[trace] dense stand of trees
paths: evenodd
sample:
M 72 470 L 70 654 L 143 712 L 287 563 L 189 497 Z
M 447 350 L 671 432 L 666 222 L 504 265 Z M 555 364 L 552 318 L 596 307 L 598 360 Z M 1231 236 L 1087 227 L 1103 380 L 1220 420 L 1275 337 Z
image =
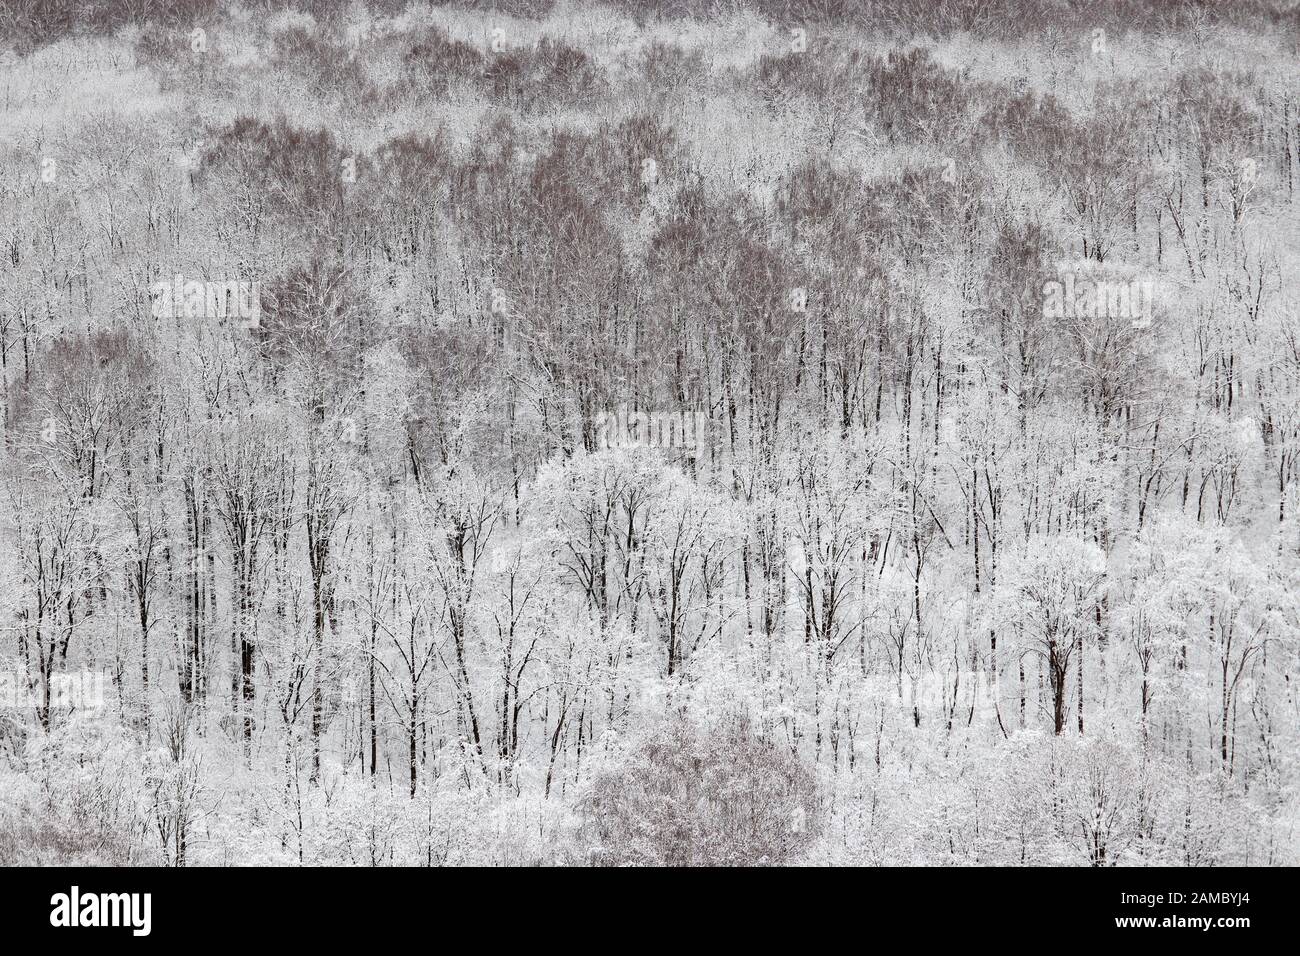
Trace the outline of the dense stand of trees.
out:
M 1010 3 L 977 22 L 945 3 L 924 23 L 905 5 L 717 16 L 687 7 L 634 23 L 620 7 L 401 10 L 392 4 L 308 13 L 175 3 L 67 23 L 41 3 L 7 2 L 0 23 L 14 27 L 0 88 L 0 351 L 4 436 L 0 506 L 0 659 L 16 692 L 0 716 L 0 860 L 322 863 L 1295 863 L 1298 854 L 1300 357 L 1294 216 L 1300 122 L 1290 78 L 1295 25 L 1245 4 L 1229 20 L 1112 3 L 1031 32 Z M 1147 282 L 1157 291 L 1146 319 L 1094 306 L 1051 315 L 1043 287 L 1068 275 L 1072 284 Z M 256 283 L 257 320 L 150 306 L 172 280 Z M 610 442 L 606 418 L 619 409 L 704 418 L 700 441 Z M 105 700 L 57 700 L 56 676 L 107 672 Z M 58 55 L 111 99 L 80 100 L 47 79 Z

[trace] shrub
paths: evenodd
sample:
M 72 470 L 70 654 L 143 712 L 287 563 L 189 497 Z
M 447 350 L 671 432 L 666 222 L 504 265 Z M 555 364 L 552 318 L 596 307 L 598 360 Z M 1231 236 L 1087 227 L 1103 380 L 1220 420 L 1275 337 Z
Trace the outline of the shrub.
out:
M 599 68 L 585 53 L 563 42 L 544 36 L 534 48 L 501 53 L 488 66 L 485 73 L 493 99 L 521 109 L 557 100 L 570 101 L 590 95 L 597 90 L 601 82 Z
M 332 91 L 355 97 L 365 97 L 370 91 L 365 71 L 359 59 L 350 53 L 345 45 L 321 34 L 320 27 L 309 28 L 294 26 L 274 34 L 272 59 L 277 66 L 298 73 L 323 91 Z
M 706 866 L 783 865 L 794 861 L 810 842 L 818 816 L 816 785 L 812 773 L 787 750 L 759 739 L 744 720 L 708 731 L 676 717 L 629 754 L 622 765 L 596 776 L 580 806 L 585 819 L 582 830 L 589 862 L 599 865 Z
M 405 54 L 403 68 L 407 81 L 436 95 L 446 95 L 453 83 L 481 78 L 484 70 L 484 57 L 476 48 L 462 41 L 453 39 L 441 30 L 430 30 Z
M 287 221 L 309 233 L 317 223 L 341 216 L 343 191 L 340 172 L 342 161 L 349 154 L 328 129 L 301 129 L 281 117 L 271 124 L 243 114 L 211 136 L 194 181 L 201 188 L 217 177 L 228 187 L 235 187 L 257 215 L 264 209 L 285 217 Z M 359 179 L 364 179 L 365 157 L 355 157 Z

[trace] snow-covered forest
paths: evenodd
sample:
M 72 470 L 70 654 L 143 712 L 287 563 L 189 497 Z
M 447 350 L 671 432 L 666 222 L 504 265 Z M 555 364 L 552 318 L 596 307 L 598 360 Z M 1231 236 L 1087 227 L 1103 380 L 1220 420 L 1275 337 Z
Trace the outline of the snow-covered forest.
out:
M 0 863 L 484 865 L 1216 865 L 1300 864 L 1300 181 L 1300 14 L 1287 2 L 777 0 L 466 3 L 0 0 Z

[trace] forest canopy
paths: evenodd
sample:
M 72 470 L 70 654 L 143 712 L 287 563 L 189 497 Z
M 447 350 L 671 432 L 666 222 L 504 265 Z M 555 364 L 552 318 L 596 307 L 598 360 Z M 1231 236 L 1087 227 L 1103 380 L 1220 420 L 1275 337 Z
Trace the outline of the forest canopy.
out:
M 1300 861 L 1300 325 L 1296 5 L 1287 3 L 1027 0 L 461 3 L 0 0 L 0 864 L 1294 865 Z

